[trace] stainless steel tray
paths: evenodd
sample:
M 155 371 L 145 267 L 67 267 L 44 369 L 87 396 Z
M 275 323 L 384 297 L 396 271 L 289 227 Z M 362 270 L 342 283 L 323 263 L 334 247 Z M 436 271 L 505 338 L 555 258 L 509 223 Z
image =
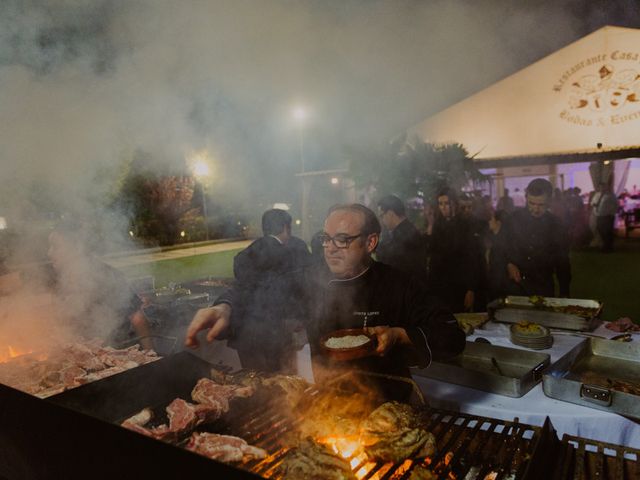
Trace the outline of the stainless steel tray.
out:
M 413 374 L 465 386 L 484 391 L 512 397 L 521 397 L 530 390 L 541 380 L 543 371 L 550 364 L 550 356 L 546 354 L 487 344 L 471 342 L 467 342 L 464 352 L 448 362 L 433 362 L 427 369 L 412 369 Z
M 559 360 L 552 365 L 543 376 L 543 390 L 547 396 L 572 403 L 617 413 L 635 418 L 640 418 L 640 366 L 640 343 L 625 343 L 603 339 L 589 338 L 580 343 Z
M 517 323 L 523 321 L 533 322 L 547 327 L 579 331 L 592 331 L 600 322 L 600 316 L 604 305 L 600 301 L 585 299 L 559 298 L 545 297 L 545 307 L 539 307 L 535 305 L 526 296 L 508 296 L 503 299 L 494 300 L 488 306 L 489 315 L 496 321 L 507 323 Z M 593 310 L 592 314 L 585 318 L 580 315 L 553 311 L 546 308 L 572 306 L 572 304 Z

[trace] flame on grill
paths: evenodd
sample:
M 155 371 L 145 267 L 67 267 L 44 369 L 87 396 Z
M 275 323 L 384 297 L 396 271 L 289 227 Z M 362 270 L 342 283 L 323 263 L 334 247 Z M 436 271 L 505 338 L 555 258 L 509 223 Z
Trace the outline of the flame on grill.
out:
M 28 349 L 23 349 L 8 344 L 5 348 L 0 348 L 0 363 L 4 363 L 9 361 L 19 356 L 29 354 L 34 352 Z

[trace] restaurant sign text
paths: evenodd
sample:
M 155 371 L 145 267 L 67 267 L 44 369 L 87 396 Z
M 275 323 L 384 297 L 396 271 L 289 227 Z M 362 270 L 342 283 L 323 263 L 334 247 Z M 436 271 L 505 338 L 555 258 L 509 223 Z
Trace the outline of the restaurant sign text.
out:
M 564 94 L 565 98 L 563 107 L 558 116 L 566 122 L 579 126 L 594 127 L 614 126 L 640 120 L 640 52 L 615 50 L 609 53 L 602 53 L 583 59 L 567 68 L 553 85 L 553 91 Z

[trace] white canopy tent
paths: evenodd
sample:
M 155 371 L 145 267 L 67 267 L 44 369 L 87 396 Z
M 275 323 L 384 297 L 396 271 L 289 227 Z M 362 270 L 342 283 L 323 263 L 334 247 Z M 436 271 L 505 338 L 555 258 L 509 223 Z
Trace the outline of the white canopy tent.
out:
M 556 172 L 554 165 L 562 163 L 601 161 L 640 157 L 640 30 L 608 26 L 602 28 L 466 99 L 427 119 L 409 130 L 429 142 L 440 143 L 459 142 L 474 156 L 479 168 L 523 167 L 547 165 L 551 176 Z

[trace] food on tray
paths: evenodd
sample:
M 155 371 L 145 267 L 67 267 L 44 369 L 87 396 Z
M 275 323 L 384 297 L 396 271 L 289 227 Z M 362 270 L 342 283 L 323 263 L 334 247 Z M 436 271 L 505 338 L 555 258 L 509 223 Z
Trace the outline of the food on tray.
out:
M 72 388 L 104 378 L 159 359 L 158 355 L 152 350 L 143 350 L 137 345 L 124 349 L 116 349 L 103 345 L 102 340 L 85 340 L 53 347 L 46 352 L 22 355 L 4 363 L 0 363 L 0 382 L 41 398 L 46 398 Z
M 489 319 L 488 313 L 455 313 L 454 315 L 459 325 L 463 330 L 467 336 L 472 334 L 475 328 L 481 328 Z
M 545 334 L 543 327 L 537 323 L 525 321 L 521 321 L 516 324 L 512 327 L 519 333 L 526 334 Z
M 385 403 L 372 412 L 362 424 L 360 439 L 366 453 L 372 460 L 383 461 L 401 462 L 410 457 L 421 457 L 430 456 L 435 453 L 435 438 L 433 434 L 421 428 L 418 413 L 409 405 L 394 401 Z
M 573 304 L 563 305 L 554 305 L 547 301 L 545 297 L 538 295 L 534 295 L 527 298 L 534 308 L 544 310 L 571 315 L 576 315 L 585 318 L 589 318 L 596 314 L 598 310 L 598 308 L 585 307 L 585 306 Z
M 621 333 L 626 332 L 640 332 L 640 325 L 635 323 L 628 317 L 622 317 L 612 322 L 606 323 L 605 327 L 613 331 Z
M 260 448 L 250 445 L 244 440 L 238 437 L 204 432 L 194 432 L 185 448 L 210 458 L 223 462 L 237 462 L 252 459 L 262 459 L 267 456 L 267 452 Z
M 608 378 L 605 376 L 592 371 L 586 371 L 580 377 L 580 381 L 585 384 L 598 386 L 617 391 L 634 395 L 640 395 L 640 384 L 629 381 Z
M 349 463 L 345 460 L 336 455 L 326 447 L 317 443 L 310 439 L 306 439 L 287 453 L 282 464 L 277 468 L 282 478 L 296 480 L 300 479 L 319 480 L 355 480 L 356 477 L 351 470 Z
M 343 349 L 359 347 L 368 343 L 371 341 L 371 338 L 365 335 L 344 335 L 346 336 L 330 337 L 325 341 L 325 347 L 333 349 Z
M 533 305 L 537 307 L 542 307 L 546 305 L 546 301 L 544 297 L 539 295 L 533 295 L 529 297 L 529 302 Z

